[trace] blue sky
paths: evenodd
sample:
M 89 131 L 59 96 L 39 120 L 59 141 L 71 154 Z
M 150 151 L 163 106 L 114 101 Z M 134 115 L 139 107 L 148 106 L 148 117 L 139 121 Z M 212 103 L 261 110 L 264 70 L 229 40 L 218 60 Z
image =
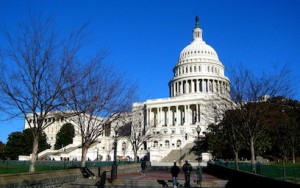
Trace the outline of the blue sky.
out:
M 181 50 L 192 41 L 192 31 L 195 21 L 195 16 L 199 17 L 204 40 L 215 49 L 225 67 L 243 64 L 254 72 L 267 71 L 274 67 L 281 67 L 287 63 L 292 72 L 296 94 L 294 98 L 300 100 L 300 94 L 299 74 L 300 68 L 300 1 L 294 0 L 253 0 L 249 1 L 227 0 L 111 0 L 34 0 L 0 0 L 0 24 L 5 24 L 13 31 L 19 21 L 27 20 L 29 11 L 36 15 L 42 13 L 45 17 L 50 16 L 54 18 L 58 29 L 63 33 L 69 32 L 86 22 L 90 22 L 91 39 L 87 42 L 86 57 L 99 49 L 107 51 L 108 55 L 105 61 L 120 71 L 128 73 L 133 81 L 139 85 L 138 95 L 140 100 L 168 97 L 168 83 L 173 74 L 172 69 L 176 64 Z M 21 119 L 15 119 L 10 121 L 0 122 L 0 141 L 5 142 L 10 133 L 16 131 L 22 131 L 25 121 Z M 3 39 L 0 35 L 0 45 L 4 45 Z

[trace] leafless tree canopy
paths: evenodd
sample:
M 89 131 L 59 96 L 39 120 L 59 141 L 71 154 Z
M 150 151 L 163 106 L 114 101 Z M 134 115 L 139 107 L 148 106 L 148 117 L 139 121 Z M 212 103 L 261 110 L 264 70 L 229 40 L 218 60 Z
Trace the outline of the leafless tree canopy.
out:
M 237 104 L 241 104 L 245 102 L 250 102 L 259 101 L 263 95 L 269 95 L 270 97 L 279 96 L 292 97 L 294 93 L 293 86 L 292 88 L 293 81 L 291 77 L 290 71 L 286 65 L 280 70 L 274 70 L 273 72 L 269 72 L 257 73 L 255 74 L 248 69 L 243 65 L 239 65 L 235 67 L 231 67 L 229 71 L 231 83 L 230 91 L 232 100 Z
M 77 127 L 82 137 L 82 166 L 85 166 L 85 157 L 90 145 L 96 142 L 98 137 L 102 134 L 106 127 L 111 125 L 115 121 L 126 121 L 126 114 L 131 110 L 131 105 L 135 98 L 135 93 L 136 87 L 129 82 L 126 82 L 126 78 L 125 74 L 119 74 L 105 63 L 103 61 L 101 54 L 99 54 L 96 58 L 92 59 L 89 64 L 85 65 L 80 73 L 84 75 L 84 79 L 78 83 L 74 83 L 74 87 L 65 92 L 65 101 L 68 105 L 68 107 L 74 115 L 71 119 Z M 73 81 L 77 82 L 77 78 Z
M 139 149 L 145 144 L 146 147 L 146 142 L 155 137 L 159 137 L 161 135 L 155 135 L 153 132 L 153 127 L 149 126 L 146 125 L 144 119 L 144 110 L 145 110 L 143 105 L 137 105 L 139 106 L 134 106 L 131 113 L 130 130 L 130 134 L 124 137 L 131 143 L 132 149 L 134 153 L 134 160 L 137 161 L 137 154 Z
M 31 127 L 35 128 L 33 134 L 34 141 L 33 148 L 30 171 L 34 172 L 34 164 L 36 159 L 38 144 L 38 135 L 54 121 L 45 121 L 45 118 L 50 116 L 53 118 L 62 114 L 57 112 L 62 109 L 67 110 L 65 100 L 61 100 L 65 93 L 82 81 L 84 74 L 77 74 L 78 56 L 82 47 L 82 43 L 86 36 L 85 32 L 87 25 L 85 24 L 77 30 L 66 37 L 59 36 L 51 19 L 44 19 L 44 17 L 37 17 L 31 16 L 28 22 L 21 23 L 15 32 L 5 28 L 2 30 L 8 45 L 0 48 L 1 56 L 0 69 L 1 73 L 0 82 L 0 95 L 1 109 L 5 112 L 9 114 L 11 118 L 18 116 L 24 118 Z

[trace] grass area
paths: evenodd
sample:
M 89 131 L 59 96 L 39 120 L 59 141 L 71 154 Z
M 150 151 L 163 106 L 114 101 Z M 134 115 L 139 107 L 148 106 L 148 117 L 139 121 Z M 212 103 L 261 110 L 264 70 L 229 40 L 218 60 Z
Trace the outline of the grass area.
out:
M 35 166 L 36 172 L 45 171 L 59 170 L 77 167 L 80 167 L 80 162 L 78 161 L 37 161 Z M 0 160 L 0 174 L 7 174 L 28 172 L 29 170 L 29 165 L 30 167 L 29 161 L 12 161 L 14 160 L 8 161 L 4 160 Z M 112 165 L 112 161 L 104 162 L 106 161 L 101 161 L 95 162 L 91 161 L 87 161 L 86 163 L 87 167 L 93 167 L 110 166 Z M 118 165 L 124 164 L 128 164 L 129 163 L 125 161 L 121 161 L 117 163 L 119 164 Z

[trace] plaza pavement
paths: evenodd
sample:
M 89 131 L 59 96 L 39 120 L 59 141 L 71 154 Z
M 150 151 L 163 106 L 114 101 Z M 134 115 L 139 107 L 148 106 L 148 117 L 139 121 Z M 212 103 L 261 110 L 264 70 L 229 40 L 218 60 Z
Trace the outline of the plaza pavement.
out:
M 105 186 L 106 188 L 122 187 L 122 188 L 126 187 L 130 188 L 131 187 L 139 187 L 144 188 L 149 187 L 173 187 L 172 182 L 172 177 L 170 172 L 161 170 L 159 171 L 146 171 L 145 175 L 144 175 L 139 172 L 123 174 L 118 174 L 118 179 L 111 183 L 107 182 Z M 204 173 L 202 177 L 203 181 L 202 180 L 201 185 L 197 185 L 197 175 L 195 171 L 191 173 L 191 179 L 190 183 L 191 187 L 204 187 L 202 188 L 211 187 L 225 187 L 227 180 L 222 180 L 210 175 Z M 184 173 L 180 172 L 178 179 L 179 186 L 177 187 L 184 187 Z

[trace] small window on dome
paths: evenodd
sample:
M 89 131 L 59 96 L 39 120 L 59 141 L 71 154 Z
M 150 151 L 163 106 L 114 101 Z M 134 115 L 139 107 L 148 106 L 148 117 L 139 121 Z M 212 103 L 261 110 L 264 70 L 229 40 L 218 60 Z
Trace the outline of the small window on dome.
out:
M 210 67 L 208 65 L 208 72 L 210 72 Z
M 192 72 L 192 67 L 190 67 L 190 72 Z
M 196 66 L 194 66 L 194 72 L 196 72 Z
M 186 67 L 186 73 L 188 73 L 188 67 Z
M 198 53 L 196 51 L 193 53 Z
M 201 72 L 201 66 L 199 66 L 199 72 Z

